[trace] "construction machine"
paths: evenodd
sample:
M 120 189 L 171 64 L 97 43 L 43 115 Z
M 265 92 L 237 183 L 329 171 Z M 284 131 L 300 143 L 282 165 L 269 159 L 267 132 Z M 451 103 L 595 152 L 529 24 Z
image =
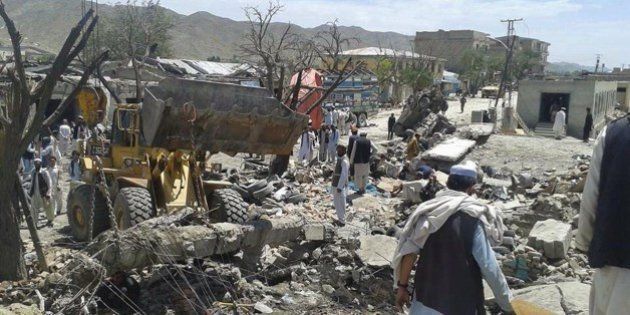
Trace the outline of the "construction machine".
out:
M 119 229 L 125 229 L 153 217 L 174 213 L 187 207 L 208 213 L 212 221 L 241 223 L 247 220 L 247 205 L 239 193 L 230 188 L 233 183 L 209 179 L 207 158 L 214 153 L 223 152 L 229 154 L 244 153 L 290 155 L 301 132 L 307 127 L 308 117 L 293 111 L 277 100 L 265 89 L 215 82 L 168 78 L 156 85 L 145 88 L 145 97 L 142 104 L 119 104 L 115 106 L 111 128 L 107 137 L 97 137 L 88 141 L 83 159 L 84 170 L 83 175 L 84 182 L 72 189 L 68 196 L 67 208 L 69 223 L 76 239 L 82 241 L 89 239 L 91 219 L 92 237 L 116 224 Z M 113 217 L 109 212 L 113 207 Z

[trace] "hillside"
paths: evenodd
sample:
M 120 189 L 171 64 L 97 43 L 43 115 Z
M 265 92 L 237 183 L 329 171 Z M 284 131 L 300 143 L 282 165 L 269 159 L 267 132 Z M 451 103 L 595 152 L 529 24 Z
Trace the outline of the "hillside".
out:
M 223 59 L 230 59 L 238 54 L 238 47 L 247 29 L 247 23 L 219 17 L 207 12 L 199 12 L 186 16 L 171 11 L 175 25 L 171 32 L 174 57 L 197 59 L 205 59 L 212 56 L 217 56 Z M 14 0 L 7 3 L 7 10 L 24 36 L 24 44 L 34 44 L 48 50 L 55 51 L 59 49 L 69 30 L 80 17 L 81 13 L 81 0 Z M 373 32 L 357 27 L 352 26 L 348 27 L 344 26 L 340 28 L 346 37 L 356 37 L 360 42 L 349 48 L 375 46 L 392 47 L 398 49 L 410 50 L 413 37 L 393 32 Z M 312 36 L 324 26 L 313 28 L 303 28 L 297 25 L 293 27 L 296 32 L 308 36 Z M 99 14 L 105 17 L 112 12 L 113 7 L 108 5 L 99 5 Z M 285 27 L 286 23 L 276 23 L 272 25 L 274 31 L 278 32 Z M 4 45 L 8 38 L 6 31 L 0 33 L 0 40 Z

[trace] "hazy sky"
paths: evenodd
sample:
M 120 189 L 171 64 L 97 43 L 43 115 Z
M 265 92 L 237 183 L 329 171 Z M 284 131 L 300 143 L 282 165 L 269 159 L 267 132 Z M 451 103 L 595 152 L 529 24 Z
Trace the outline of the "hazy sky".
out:
M 524 18 L 526 21 L 516 23 L 516 34 L 540 39 L 551 43 L 550 52 L 550 61 L 561 61 L 574 62 L 586 65 L 594 65 L 597 53 L 604 55 L 602 60 L 608 67 L 630 65 L 630 0 L 624 0 L 281 0 L 286 9 L 278 16 L 278 21 L 291 22 L 306 27 L 313 27 L 338 18 L 341 25 L 358 26 L 375 31 L 392 31 L 412 35 L 421 30 L 454 29 L 472 29 L 482 31 L 495 36 L 503 36 L 506 31 L 506 25 L 499 20 L 507 18 Z M 244 20 L 242 8 L 246 6 L 267 6 L 267 0 L 162 0 L 162 5 L 184 14 L 189 14 L 198 11 L 207 11 L 216 15 L 237 20 Z

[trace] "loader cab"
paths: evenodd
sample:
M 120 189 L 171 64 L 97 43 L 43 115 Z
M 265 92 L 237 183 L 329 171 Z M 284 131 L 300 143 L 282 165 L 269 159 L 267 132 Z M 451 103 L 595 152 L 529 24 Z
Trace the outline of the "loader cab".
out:
M 112 145 L 127 147 L 136 147 L 140 145 L 140 111 L 141 105 L 137 104 L 122 104 L 117 106 L 114 112 L 112 126 Z

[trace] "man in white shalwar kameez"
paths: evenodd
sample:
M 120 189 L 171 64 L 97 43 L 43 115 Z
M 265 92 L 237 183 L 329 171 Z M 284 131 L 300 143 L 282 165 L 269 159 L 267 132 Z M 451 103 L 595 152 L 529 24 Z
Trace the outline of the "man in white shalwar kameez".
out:
M 337 146 L 340 137 L 339 132 L 335 126 L 331 126 L 329 135 L 329 139 L 327 151 L 327 161 L 330 162 L 335 162 L 336 154 L 337 150 Z
M 561 110 L 556 113 L 555 117 L 555 121 L 553 127 L 554 134 L 556 139 L 561 139 L 563 136 L 565 131 L 566 121 L 566 109 L 563 107 Z
M 346 200 L 347 194 L 347 189 L 349 173 L 349 163 L 346 154 L 346 146 L 342 144 L 338 144 L 336 149 L 337 159 L 333 174 L 332 183 L 333 201 L 337 216 L 337 220 L 340 225 L 345 225 Z
M 300 144 L 300 148 L 298 154 L 298 161 L 302 163 L 305 161 L 308 163 L 312 160 L 313 156 L 315 136 L 313 132 L 310 129 L 310 123 L 309 128 L 305 129 L 301 136 Z
M 69 124 L 68 123 L 67 119 L 64 119 L 62 124 L 60 125 L 59 130 L 59 148 L 63 156 L 67 156 L 68 152 L 69 147 L 70 148 L 72 141 L 72 130 Z

